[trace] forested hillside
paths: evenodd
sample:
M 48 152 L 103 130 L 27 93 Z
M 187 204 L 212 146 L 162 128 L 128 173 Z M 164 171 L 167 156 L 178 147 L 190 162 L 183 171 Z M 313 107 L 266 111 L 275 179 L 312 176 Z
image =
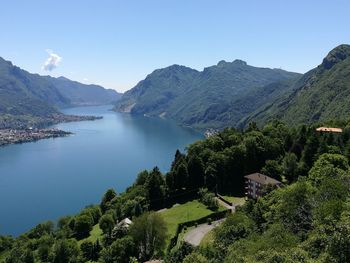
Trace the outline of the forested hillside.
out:
M 83 105 L 90 105 L 109 104 L 119 99 L 120 94 L 112 90 L 107 90 L 99 86 L 93 85 L 86 85 L 63 78 L 44 77 L 37 74 L 32 74 L 15 66 L 10 62 L 0 58 L 0 128 L 14 128 L 25 127 L 32 125 L 43 125 L 46 123 L 54 123 L 52 116 L 57 115 L 61 115 L 58 108 L 65 107 Z
M 330 51 L 319 66 L 306 73 L 300 80 L 296 82 L 290 90 L 291 92 L 285 94 L 276 101 L 261 108 L 244 121 L 245 124 L 255 121 L 261 124 L 272 119 L 279 119 L 292 124 L 308 123 L 312 123 L 319 120 L 330 120 L 340 118 L 348 119 L 350 115 L 350 45 L 341 45 Z
M 218 65 L 206 68 L 201 72 L 182 66 L 173 66 L 155 71 L 129 91 L 125 93 L 114 109 L 119 111 L 157 116 L 173 119 L 183 125 L 201 128 L 246 127 L 252 120 L 262 126 L 270 120 L 279 119 L 293 125 L 307 123 L 312 123 L 319 120 L 331 120 L 337 118 L 349 119 L 350 113 L 349 103 L 350 93 L 350 45 L 341 45 L 330 51 L 319 66 L 302 75 L 275 69 L 258 68 L 247 65 L 244 61 L 236 60 L 231 63 L 223 61 L 219 62 Z
M 173 119 L 184 125 L 200 128 L 221 128 L 229 126 L 234 126 L 244 117 L 265 103 L 274 99 L 284 88 L 288 89 L 289 85 L 279 85 L 278 82 L 296 79 L 301 75 L 277 69 L 252 67 L 242 60 L 236 60 L 232 62 L 220 61 L 217 65 L 206 68 L 200 72 L 187 67 L 175 65 L 154 71 L 132 89 L 124 94 L 122 98 L 116 105 L 115 109 L 118 111 L 157 116 Z
M 151 258 L 163 258 L 167 262 L 314 262 L 348 262 L 350 258 L 349 200 L 350 194 L 349 160 L 350 132 L 350 122 L 319 123 L 343 128 L 343 133 L 337 134 L 316 132 L 317 125 L 291 128 L 280 122 L 274 121 L 260 129 L 252 123 L 243 133 L 233 129 L 226 129 L 217 135 L 190 145 L 186 153 L 177 152 L 168 173 L 162 174 L 158 168 L 140 173 L 134 184 L 120 195 L 110 188 L 104 195 L 99 205 L 85 207 L 78 215 L 62 217 L 55 228 L 54 222 L 44 222 L 17 238 L 0 236 L 0 257 L 5 262 L 108 262 L 143 262 Z M 211 209 L 215 209 L 214 203 L 202 201 L 201 194 L 216 190 L 220 193 L 237 195 L 244 194 L 243 176 L 253 172 L 260 172 L 282 181 L 285 186 L 275 189 L 265 188 L 265 196 L 257 201 L 248 201 L 232 215 L 228 215 L 226 221 L 213 232 L 213 240 L 206 245 L 195 248 L 188 244 L 179 242 L 172 250 L 166 250 L 167 227 L 161 214 L 150 212 L 198 198 Z M 127 217 L 131 218 L 133 222 L 129 229 L 116 224 Z

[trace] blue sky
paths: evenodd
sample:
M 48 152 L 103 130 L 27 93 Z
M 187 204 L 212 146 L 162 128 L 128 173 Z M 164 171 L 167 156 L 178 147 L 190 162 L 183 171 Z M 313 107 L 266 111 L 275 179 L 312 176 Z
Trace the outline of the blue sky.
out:
M 292 71 L 305 72 L 319 64 L 328 51 L 342 43 L 350 43 L 350 1 L 346 0 L 216 0 L 113 0 L 13 0 L 0 2 L 1 13 L 0 20 L 1 35 L 0 56 L 29 71 L 44 75 L 63 76 L 86 83 L 95 83 L 121 91 L 129 89 L 155 69 L 174 64 L 184 65 L 200 70 L 221 60 L 232 61 L 237 58 L 247 61 L 249 65 L 280 68 Z M 49 56 L 48 52 L 61 58 L 56 68 L 46 71 L 43 66 Z

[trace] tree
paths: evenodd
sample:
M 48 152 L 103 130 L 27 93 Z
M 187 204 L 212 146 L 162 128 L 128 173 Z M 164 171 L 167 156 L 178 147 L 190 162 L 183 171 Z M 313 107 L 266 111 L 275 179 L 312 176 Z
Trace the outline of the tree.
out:
M 115 240 L 109 247 L 104 248 L 101 252 L 101 256 L 100 258 L 101 262 L 106 263 L 116 263 L 114 262 L 123 263 L 129 263 L 130 258 L 136 255 L 135 245 L 132 238 L 128 236 L 123 238 Z
M 279 191 L 277 196 L 277 204 L 274 206 L 276 210 L 274 212 L 277 220 L 283 224 L 287 229 L 298 235 L 303 236 L 312 229 L 312 207 L 313 202 L 312 200 L 315 193 L 315 188 L 312 187 L 309 182 L 303 180 L 299 180 L 299 181 Z
M 302 157 L 301 159 L 304 164 L 308 167 L 312 167 L 314 161 L 317 156 L 319 145 L 319 140 L 316 134 L 311 134 L 307 140 L 304 148 L 302 153 Z
M 8 256 L 6 258 L 4 262 L 7 263 L 34 263 L 34 257 L 33 252 L 26 248 L 19 246 L 15 246 L 10 252 Z
M 122 225 L 117 225 L 113 228 L 112 233 L 112 239 L 119 239 L 125 237 L 128 233 L 128 227 L 124 226 L 126 225 L 120 224 Z
M 246 174 L 245 167 L 244 163 L 246 163 L 246 148 L 242 145 L 236 145 L 231 147 L 224 150 L 224 153 L 227 159 L 227 164 L 225 168 L 226 172 L 226 177 L 225 175 L 224 182 L 225 190 L 229 193 L 236 195 L 244 195 L 244 175 Z
M 331 177 L 334 178 L 342 176 L 349 172 L 349 166 L 347 158 L 345 156 L 337 154 L 322 154 L 315 163 L 311 170 L 309 172 L 309 177 L 316 185 L 320 183 L 321 182 L 323 178 Z
M 217 182 L 218 172 L 216 166 L 216 164 L 209 162 L 211 163 L 207 163 L 205 171 L 205 187 L 206 187 L 212 190 L 216 190 Z
M 195 189 L 199 187 L 202 187 L 204 183 L 204 165 L 202 160 L 197 156 L 193 156 L 189 159 L 188 164 L 188 176 L 189 186 L 191 189 Z
M 137 217 L 141 215 L 142 213 L 142 208 L 139 202 L 137 202 L 134 207 L 134 209 L 133 214 Z
M 265 166 L 262 168 L 261 172 L 264 174 L 268 175 L 268 176 L 278 180 L 281 181 L 282 177 L 281 177 L 283 172 L 282 168 L 278 161 L 276 160 L 268 160 L 265 162 Z
M 350 193 L 349 189 L 349 185 L 350 181 L 342 179 L 343 178 L 326 177 L 318 184 L 317 188 L 317 192 L 314 197 L 314 211 L 313 209 L 314 224 L 331 225 L 335 222 L 339 221 L 342 213 L 344 210 L 344 203 L 347 199 Z
M 79 256 L 80 252 L 78 246 L 77 241 L 73 239 L 61 239 L 63 240 L 59 240 L 54 244 L 53 248 L 52 257 L 52 262 L 55 263 L 74 263 L 79 262 Z
M 6 250 L 10 250 L 11 249 L 14 242 L 14 239 L 10 236 L 1 236 L 0 234 L 0 253 Z
M 29 231 L 28 236 L 30 238 L 39 238 L 45 234 L 51 234 L 53 231 L 54 227 L 54 223 L 52 221 L 48 221 L 37 225 L 36 227 Z
M 170 191 L 174 191 L 176 188 L 175 186 L 174 173 L 170 171 L 171 172 L 167 172 L 165 176 L 165 179 L 167 187 Z
M 189 177 L 186 163 L 187 162 L 183 161 L 177 166 L 177 168 L 174 173 L 175 188 L 179 190 L 186 187 L 188 183 L 188 177 Z
M 215 245 L 220 248 L 224 251 L 235 241 L 242 238 L 246 237 L 252 232 L 254 225 L 252 220 L 246 215 L 240 212 L 236 212 L 235 214 L 229 215 L 225 221 L 219 227 L 214 230 L 215 240 Z
M 160 171 L 158 167 L 155 167 L 150 173 L 145 186 L 148 198 L 150 205 L 150 209 L 157 209 L 161 207 L 163 203 L 165 191 L 164 189 L 165 187 L 165 182 L 163 176 Z
M 97 261 L 100 255 L 100 253 L 102 249 L 101 245 L 100 244 L 99 239 L 97 239 L 95 243 L 94 242 L 92 257 L 92 261 Z
M 149 213 L 145 213 L 139 217 L 135 219 L 129 230 L 130 235 L 133 239 L 138 250 L 138 254 L 140 255 L 140 260 L 146 261 L 159 252 L 161 254 L 165 246 L 165 242 L 167 235 L 167 228 L 165 223 L 163 219 L 160 214 L 152 212 Z
M 349 218 L 347 218 L 339 223 L 335 228 L 334 231 L 331 236 L 326 250 L 334 261 L 337 262 L 350 262 L 350 222 Z
M 292 182 L 296 180 L 298 175 L 298 167 L 297 156 L 293 153 L 287 153 L 283 159 L 282 164 L 283 174 L 288 181 L 288 182 Z
M 193 252 L 194 248 L 192 245 L 186 242 L 181 242 L 179 245 L 174 247 L 167 256 L 165 262 L 168 263 L 175 263 L 182 262 L 186 256 L 192 252 Z
M 37 253 L 38 253 L 38 256 L 41 262 L 48 262 L 50 253 L 51 251 L 51 247 L 47 244 L 42 244 L 40 245 L 39 245 Z
M 177 166 L 178 166 L 178 165 L 185 157 L 184 153 L 183 155 L 177 148 L 175 155 L 174 160 L 171 165 L 171 169 L 169 170 L 174 171 L 175 171 Z
M 147 170 L 145 170 L 143 171 L 138 174 L 135 182 L 134 185 L 141 185 L 141 186 L 145 184 L 147 179 L 149 175 Z
M 55 240 L 53 236 L 52 235 L 48 235 L 46 234 L 39 239 L 37 240 L 38 246 L 38 250 L 37 248 L 38 254 L 38 256 L 42 262 L 48 262 L 49 260 L 49 256 L 51 252 L 51 248 L 54 243 Z
M 274 159 L 278 157 L 281 153 L 283 149 L 283 146 L 279 140 L 273 139 L 263 135 L 262 132 L 254 131 L 244 135 L 243 143 L 246 149 L 246 160 L 245 167 L 247 173 L 252 173 L 260 170 L 264 165 L 266 160 L 270 159 Z
M 104 195 L 100 204 L 100 206 L 102 213 L 105 213 L 110 207 L 110 203 L 117 195 L 117 193 L 113 190 L 115 189 L 108 189 Z
M 83 259 L 87 261 L 92 260 L 93 260 L 93 256 L 94 244 L 90 241 L 86 240 L 82 242 L 80 246 L 80 249 L 82 252 Z
M 111 214 L 106 214 L 102 216 L 99 221 L 99 226 L 103 233 L 106 234 L 111 235 L 112 230 L 115 224 L 114 220 Z
M 208 191 L 209 190 L 205 188 L 201 188 L 198 193 L 199 195 L 200 202 L 207 206 L 209 209 L 214 210 L 214 211 L 218 209 L 218 203 L 216 199 L 214 194 Z
M 57 225 L 58 229 L 63 230 L 68 227 L 69 227 L 69 222 L 71 221 L 72 217 L 70 216 L 65 216 L 60 218 L 59 219 Z
M 207 258 L 200 254 L 196 252 L 194 252 L 186 256 L 184 260 L 183 259 L 183 263 L 209 263 L 209 260 Z
M 89 236 L 89 232 L 92 230 L 93 226 L 93 220 L 91 217 L 91 216 L 86 215 L 82 214 L 84 215 L 78 215 L 75 219 L 74 227 L 75 235 L 76 235 L 78 239 L 84 238 L 88 236 Z
M 97 224 L 101 216 L 101 211 L 99 207 L 100 206 L 94 206 L 92 205 L 87 207 L 80 212 L 81 216 L 83 214 L 85 214 L 89 216 L 93 219 L 93 223 L 96 224 Z

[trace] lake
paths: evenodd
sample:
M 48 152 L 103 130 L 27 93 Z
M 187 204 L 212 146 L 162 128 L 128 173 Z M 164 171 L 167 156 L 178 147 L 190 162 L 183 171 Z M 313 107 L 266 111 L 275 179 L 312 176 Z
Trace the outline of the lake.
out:
M 104 192 L 109 188 L 113 188 L 118 192 L 124 191 L 127 186 L 131 185 L 139 172 L 157 166 L 164 172 L 168 171 L 174 156 L 176 149 L 184 150 L 186 145 L 203 138 L 203 135 L 191 129 L 181 127 L 171 121 L 161 119 L 117 113 L 110 111 L 111 106 L 99 106 L 95 107 L 86 107 L 72 108 L 64 110 L 66 114 L 103 116 L 102 120 L 58 124 L 54 127 L 67 131 L 72 131 L 74 135 L 67 137 L 42 140 L 35 142 L 8 146 L 0 148 L 0 234 L 6 234 L 17 235 L 46 220 L 55 220 L 64 215 L 74 214 L 87 205 L 99 203 Z

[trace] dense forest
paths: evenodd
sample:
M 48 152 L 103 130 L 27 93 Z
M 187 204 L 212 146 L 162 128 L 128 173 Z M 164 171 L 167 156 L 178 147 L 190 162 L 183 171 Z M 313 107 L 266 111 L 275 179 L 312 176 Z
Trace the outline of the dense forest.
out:
M 322 124 L 344 128 L 340 134 L 315 132 L 317 125 L 290 128 L 282 122 L 274 121 L 259 129 L 253 122 L 244 132 L 229 128 L 204 140 L 189 145 L 185 153 L 177 151 L 169 171 L 164 174 L 156 167 L 150 171 L 141 171 L 135 181 L 125 192 L 118 194 L 112 189 L 107 190 L 99 204 L 86 207 L 78 215 L 61 217 L 57 223 L 45 222 L 16 238 L 5 236 L 0 236 L 0 253 L 6 263 L 17 262 L 143 262 L 152 258 L 162 258 L 167 262 L 344 262 L 350 262 L 350 178 L 349 173 L 350 123 L 343 121 Z M 225 194 L 244 195 L 244 175 L 254 172 L 261 172 L 283 182 L 283 187 L 275 189 L 270 187 L 266 188 L 264 197 L 257 200 L 249 200 L 232 215 L 228 215 L 224 223 L 215 229 L 213 240 L 209 245 L 195 248 L 186 243 L 180 243 L 169 251 L 166 246 L 167 230 L 161 216 L 153 211 L 198 198 L 204 192 Z M 97 224 L 103 232 L 103 237 L 94 241 L 85 239 Z M 129 229 L 118 223 L 127 217 L 131 218 L 133 222 Z

